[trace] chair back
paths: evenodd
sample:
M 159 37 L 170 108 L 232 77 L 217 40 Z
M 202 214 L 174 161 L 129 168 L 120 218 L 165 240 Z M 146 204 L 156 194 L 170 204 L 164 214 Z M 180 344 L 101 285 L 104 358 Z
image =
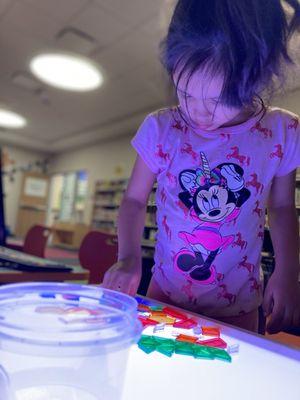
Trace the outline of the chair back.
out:
M 90 274 L 89 279 L 89 284 L 97 284 L 102 283 L 105 272 L 116 262 L 117 258 L 117 236 L 103 232 L 97 231 L 90 231 L 84 238 L 81 244 L 79 251 L 79 260 L 82 267 L 89 270 Z
M 27 233 L 24 241 L 23 252 L 35 256 L 45 258 L 45 251 L 48 239 L 51 232 L 51 228 L 41 225 L 35 225 L 31 227 Z

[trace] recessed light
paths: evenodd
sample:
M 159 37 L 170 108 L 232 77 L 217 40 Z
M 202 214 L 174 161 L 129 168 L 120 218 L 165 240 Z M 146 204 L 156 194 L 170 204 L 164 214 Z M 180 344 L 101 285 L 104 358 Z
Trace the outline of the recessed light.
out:
M 18 129 L 23 127 L 28 124 L 27 123 L 26 119 L 20 115 L 8 110 L 0 108 L 0 127 L 7 128 L 14 128 Z
M 44 53 L 33 58 L 30 63 L 31 72 L 38 78 L 44 82 L 55 87 L 72 91 L 89 91 L 100 87 L 103 82 L 103 77 L 99 69 L 94 62 L 87 58 L 70 53 Z

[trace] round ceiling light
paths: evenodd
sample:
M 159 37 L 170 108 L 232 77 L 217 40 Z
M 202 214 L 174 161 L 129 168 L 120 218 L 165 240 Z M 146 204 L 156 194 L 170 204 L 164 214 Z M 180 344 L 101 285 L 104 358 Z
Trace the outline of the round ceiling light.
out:
M 0 108 L 0 127 L 7 128 L 13 128 L 18 129 L 24 127 L 27 123 L 26 119 L 20 115 L 8 110 Z
M 103 77 L 99 69 L 92 61 L 87 58 L 73 54 L 63 53 L 47 53 L 38 55 L 31 60 L 30 65 L 31 72 L 39 79 L 48 84 L 58 88 L 73 91 L 89 91 L 100 87 L 103 82 Z

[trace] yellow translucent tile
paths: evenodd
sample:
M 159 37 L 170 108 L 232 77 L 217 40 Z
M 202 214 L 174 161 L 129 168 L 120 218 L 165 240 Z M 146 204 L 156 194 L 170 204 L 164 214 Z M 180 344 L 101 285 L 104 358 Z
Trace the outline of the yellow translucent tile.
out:
M 164 323 L 169 325 L 173 325 L 173 323 L 177 320 L 174 318 L 172 318 L 165 316 L 152 315 L 151 318 L 153 320 L 159 323 Z

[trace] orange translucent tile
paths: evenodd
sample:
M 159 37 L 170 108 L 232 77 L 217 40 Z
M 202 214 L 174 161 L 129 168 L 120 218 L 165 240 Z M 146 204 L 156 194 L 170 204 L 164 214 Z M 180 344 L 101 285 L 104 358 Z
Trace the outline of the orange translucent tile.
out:
M 220 337 L 220 328 L 216 327 L 206 326 L 202 326 L 202 334 L 208 336 L 213 336 Z
M 149 306 L 143 304 L 139 304 L 138 307 L 138 311 L 145 312 L 151 312 L 151 310 Z
M 181 334 L 180 334 L 176 337 L 176 341 L 186 342 L 191 343 L 195 343 L 198 339 L 198 338 L 193 336 Z
M 155 311 L 151 310 L 150 313 L 151 311 L 151 319 L 153 316 L 162 317 L 169 317 L 162 311 Z

